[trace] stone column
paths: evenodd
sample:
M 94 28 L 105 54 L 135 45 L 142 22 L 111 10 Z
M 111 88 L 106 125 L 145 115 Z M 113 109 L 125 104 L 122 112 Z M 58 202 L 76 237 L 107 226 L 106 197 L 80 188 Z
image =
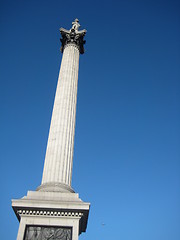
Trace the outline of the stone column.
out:
M 78 77 L 79 63 L 79 53 L 84 54 L 84 48 L 83 46 L 85 42 L 83 38 L 87 31 L 85 30 L 78 31 L 80 25 L 77 19 L 76 19 L 71 29 L 67 30 L 62 28 L 60 30 L 62 37 L 61 41 L 62 45 L 61 50 L 63 54 L 58 81 L 54 104 L 48 140 L 41 186 L 36 190 L 43 191 L 74 192 L 71 187 L 73 156 L 74 141 L 75 127 L 76 109 L 77 93 Z
M 12 207 L 20 223 L 17 240 L 44 239 L 78 240 L 78 235 L 86 231 L 89 212 L 90 203 L 84 202 L 79 198 L 79 195 L 72 190 L 71 185 L 72 166 L 74 142 L 75 121 L 77 93 L 78 74 L 79 62 L 79 55 L 84 53 L 84 46 L 85 41 L 83 40 L 86 30 L 78 31 L 79 25 L 77 18 L 73 23 L 72 29 L 68 30 L 61 28 L 60 30 L 62 37 L 61 41 L 62 45 L 61 50 L 63 54 L 57 87 L 54 104 L 48 140 L 43 174 L 42 183 L 37 189 L 37 191 L 28 191 L 27 195 L 22 198 L 12 200 Z

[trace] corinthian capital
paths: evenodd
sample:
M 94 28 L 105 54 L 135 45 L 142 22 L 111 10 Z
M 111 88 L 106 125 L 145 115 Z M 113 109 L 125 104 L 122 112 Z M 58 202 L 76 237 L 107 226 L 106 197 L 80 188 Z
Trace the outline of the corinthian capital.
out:
M 78 48 L 81 54 L 85 53 L 84 52 L 84 45 L 86 41 L 85 42 L 84 37 L 87 31 L 84 29 L 79 31 L 80 24 L 78 19 L 74 19 L 76 20 L 73 23 L 72 21 L 72 26 L 70 30 L 67 30 L 63 28 L 60 28 L 60 31 L 62 38 L 60 39 L 62 44 L 61 49 L 61 51 L 62 53 L 67 44 L 75 44 Z

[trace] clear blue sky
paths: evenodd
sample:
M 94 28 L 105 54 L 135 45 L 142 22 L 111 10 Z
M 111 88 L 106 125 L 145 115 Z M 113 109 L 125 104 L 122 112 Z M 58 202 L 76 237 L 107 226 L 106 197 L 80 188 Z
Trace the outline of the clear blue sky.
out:
M 80 63 L 73 174 L 73 187 L 83 200 L 91 203 L 88 227 L 86 234 L 82 234 L 79 240 L 107 240 L 111 239 L 130 240 L 180 240 L 180 234 L 180 53 L 180 1 L 164 0 L 83 1 L 44 1 L 40 0 L 22 1 L 1 1 L 0 1 L 0 135 L 0 145 L 1 219 L 1 239 L 6 240 L 16 239 L 19 224 L 11 207 L 11 198 L 22 198 L 29 190 L 34 190 L 40 185 L 53 103 L 61 59 L 59 27 L 70 28 L 72 20 L 79 18 L 82 27 L 87 29 L 85 52 L 80 58 Z

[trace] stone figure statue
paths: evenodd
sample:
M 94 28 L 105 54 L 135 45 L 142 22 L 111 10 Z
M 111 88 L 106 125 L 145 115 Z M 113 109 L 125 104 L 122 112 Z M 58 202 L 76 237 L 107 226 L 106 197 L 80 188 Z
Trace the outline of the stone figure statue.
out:
M 76 18 L 74 22 L 72 22 L 72 28 L 70 29 L 75 29 L 73 30 L 78 31 L 79 27 L 80 27 L 79 20 Z

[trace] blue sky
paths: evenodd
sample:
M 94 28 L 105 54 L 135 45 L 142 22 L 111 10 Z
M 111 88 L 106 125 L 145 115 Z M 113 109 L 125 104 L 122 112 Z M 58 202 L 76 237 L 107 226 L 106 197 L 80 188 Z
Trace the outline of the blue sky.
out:
M 78 17 L 82 28 L 87 28 L 85 54 L 80 56 L 78 95 L 73 173 L 73 187 L 83 200 L 91 203 L 87 233 L 80 236 L 80 240 L 107 240 L 111 239 L 134 240 L 180 240 L 180 105 L 180 13 L 180 1 L 141 0 L 107 1 L 40 1 L 4 1 L 0 0 L 0 107 L 1 111 L 0 124 L 0 136 L 1 200 L 1 239 L 16 239 L 19 224 L 11 207 L 11 198 L 22 198 L 29 190 L 34 190 L 40 185 L 53 103 L 62 54 L 60 53 L 59 28 L 63 27 L 69 29 L 73 20 Z

